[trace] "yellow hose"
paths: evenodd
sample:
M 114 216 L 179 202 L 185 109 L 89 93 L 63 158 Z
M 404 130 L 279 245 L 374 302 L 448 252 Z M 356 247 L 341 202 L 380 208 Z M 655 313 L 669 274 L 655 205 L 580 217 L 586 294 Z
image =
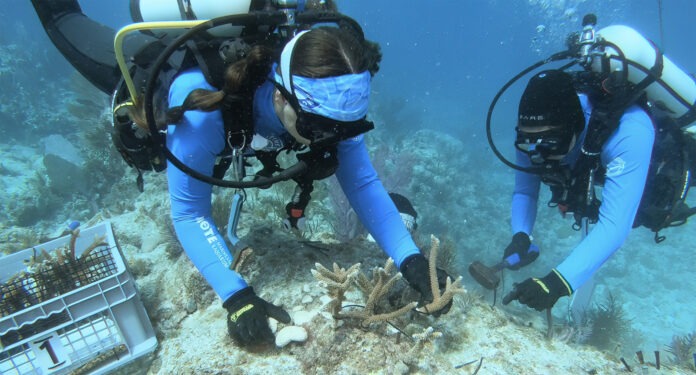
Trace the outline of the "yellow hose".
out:
M 192 21 L 175 21 L 153 22 L 144 22 L 128 25 L 120 29 L 117 33 L 114 40 L 114 49 L 117 62 L 120 70 L 130 94 L 133 105 L 137 105 L 137 92 L 132 78 L 130 75 L 123 51 L 123 41 L 126 35 L 134 31 L 166 29 L 185 29 L 192 28 L 209 20 L 194 20 Z

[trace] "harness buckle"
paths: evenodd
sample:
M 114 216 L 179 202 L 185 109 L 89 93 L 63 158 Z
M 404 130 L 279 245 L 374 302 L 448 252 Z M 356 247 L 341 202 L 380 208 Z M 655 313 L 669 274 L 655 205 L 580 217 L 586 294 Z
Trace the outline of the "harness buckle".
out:
M 244 162 L 244 156 L 242 151 L 246 145 L 246 137 L 244 134 L 242 137 L 243 141 L 241 147 L 234 147 L 231 143 L 231 134 L 228 134 L 227 141 L 228 146 L 232 149 L 231 158 L 231 163 L 233 170 L 233 175 L 236 181 L 241 181 L 245 177 Z

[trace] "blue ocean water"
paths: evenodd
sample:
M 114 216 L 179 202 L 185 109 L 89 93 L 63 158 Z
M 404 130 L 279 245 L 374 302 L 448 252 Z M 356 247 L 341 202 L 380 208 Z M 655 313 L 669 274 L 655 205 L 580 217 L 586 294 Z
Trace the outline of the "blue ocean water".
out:
M 341 0 L 340 9 L 360 22 L 368 38 L 380 43 L 384 56 L 380 72 L 374 80 L 373 107 L 385 121 L 385 130 L 404 136 L 422 129 L 437 130 L 460 141 L 469 165 L 446 165 L 455 180 L 449 191 L 428 190 L 434 181 L 414 181 L 425 188 L 411 190 L 417 208 L 422 207 L 422 231 L 444 232 L 458 244 L 460 273 L 466 274 L 465 265 L 476 259 L 496 261 L 509 237 L 509 204 L 512 181 L 512 172 L 496 160 L 485 139 L 485 119 L 491 100 L 503 84 L 523 68 L 564 48 L 565 35 L 580 29 L 581 17 L 590 12 L 597 14 L 599 27 L 619 23 L 634 27 L 664 50 L 665 54 L 686 71 L 696 73 L 696 51 L 693 47 L 695 2 L 691 0 L 527 0 L 471 0 L 393 1 Z M 627 242 L 597 274 L 599 299 L 611 294 L 620 295 L 634 329 L 642 333 L 646 349 L 664 348 L 674 336 L 696 332 L 696 307 L 691 296 L 696 287 L 693 274 L 694 222 L 668 231 L 668 242 L 659 245 L 652 243 L 652 234 L 643 229 L 634 230 Z M 63 122 L 41 111 L 60 111 L 68 98 L 62 90 L 70 85 L 74 71 L 47 39 L 29 2 L 12 0 L 12 6 L 0 7 L 0 69 L 0 144 L 39 147 L 39 139 L 55 132 L 69 139 L 88 125 L 73 119 Z M 507 276 L 507 284 L 525 277 L 542 275 L 561 260 L 579 239 L 578 234 L 568 230 L 569 221 L 562 222 L 553 211 L 539 218 L 540 235 L 549 249 L 527 273 Z M 129 24 L 128 1 L 106 1 L 82 1 L 85 13 L 113 28 Z M 503 97 L 496 113 L 496 132 L 501 145 L 509 144 L 508 125 L 512 128 L 521 85 L 516 85 Z M 7 216 L 1 229 L 17 226 L 30 227 L 35 221 L 12 222 L 17 217 Z M 445 163 L 453 158 L 435 155 L 430 163 Z M 56 222 L 67 219 L 54 212 Z M 564 315 L 560 305 L 556 315 Z

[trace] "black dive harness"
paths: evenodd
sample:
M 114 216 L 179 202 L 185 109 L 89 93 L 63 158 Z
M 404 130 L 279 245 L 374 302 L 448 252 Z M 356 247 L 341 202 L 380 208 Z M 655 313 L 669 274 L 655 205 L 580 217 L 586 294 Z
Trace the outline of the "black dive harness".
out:
M 584 34 L 580 36 L 580 46 L 570 45 L 568 50 L 557 53 L 528 67 L 515 76 L 498 91 L 489 108 L 486 124 L 488 142 L 495 155 L 506 165 L 516 170 L 539 175 L 543 183 L 549 185 L 552 195 L 548 205 L 559 208 L 562 213 L 572 212 L 575 220 L 572 228 L 580 230 L 584 219 L 594 224 L 598 219 L 600 202 L 595 193 L 595 185 L 599 184 L 604 175 L 600 160 L 602 147 L 618 127 L 620 119 L 626 109 L 635 104 L 642 106 L 649 113 L 656 112 L 647 101 L 645 90 L 651 84 L 658 83 L 685 106 L 690 107 L 689 111 L 674 121 L 678 130 L 696 120 L 696 103 L 688 103 L 661 79 L 663 67 L 663 53 L 652 43 L 656 57 L 652 67 L 648 69 L 627 58 L 618 46 L 605 40 L 595 40 L 592 32 L 592 45 L 595 51 L 592 57 L 600 57 L 603 73 L 589 72 L 589 58 L 580 53 L 590 51 L 582 48 Z M 573 76 L 577 90 L 587 93 L 593 108 L 579 157 L 572 169 L 558 161 L 548 161 L 527 167 L 518 165 L 506 159 L 494 144 L 491 128 L 491 118 L 497 102 L 507 89 L 523 76 L 550 62 L 574 59 L 557 69 L 565 71 L 577 64 L 581 65 L 585 70 L 568 72 Z M 670 190 L 665 205 L 654 210 L 664 210 L 667 206 L 671 212 L 658 219 L 648 219 L 649 214 L 640 215 L 654 207 L 643 207 L 647 197 L 645 192 L 633 227 L 644 225 L 655 232 L 655 242 L 661 242 L 665 238 L 657 233 L 660 229 L 685 223 L 687 218 L 696 213 L 696 208 L 689 208 L 683 203 L 691 182 L 689 152 L 682 152 L 679 156 L 680 173 L 678 186 Z M 646 74 L 636 85 L 628 81 L 629 66 Z M 611 72 L 610 64 L 613 60 L 619 60 L 622 69 Z M 614 49 L 619 56 L 610 56 L 603 51 L 608 48 Z M 651 162 L 651 172 L 655 172 L 658 167 Z M 645 187 L 646 193 L 651 185 L 649 181 Z

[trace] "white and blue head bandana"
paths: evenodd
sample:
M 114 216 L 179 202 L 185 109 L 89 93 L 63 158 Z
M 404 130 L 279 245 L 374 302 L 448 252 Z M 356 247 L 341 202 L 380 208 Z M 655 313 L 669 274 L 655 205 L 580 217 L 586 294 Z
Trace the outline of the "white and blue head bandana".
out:
M 293 51 L 296 43 L 309 30 L 298 33 L 284 48 L 281 55 L 280 69 L 282 76 L 277 73 L 277 64 L 273 68 L 276 82 L 280 83 L 287 91 L 297 99 L 302 110 L 318 115 L 340 121 L 357 121 L 367 116 L 369 100 L 371 76 L 369 71 L 353 74 L 322 78 L 311 78 L 294 75 L 290 75 L 290 68 Z

